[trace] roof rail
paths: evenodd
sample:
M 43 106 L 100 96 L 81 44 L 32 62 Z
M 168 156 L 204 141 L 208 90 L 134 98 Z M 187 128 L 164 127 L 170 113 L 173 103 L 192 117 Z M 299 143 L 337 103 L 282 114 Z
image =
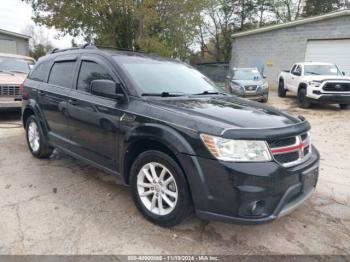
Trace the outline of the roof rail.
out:
M 49 53 L 51 54 L 63 52 L 72 50 L 87 49 L 97 49 L 96 46 L 93 45 L 89 43 L 86 43 L 79 47 L 75 47 L 62 49 L 55 48 Z
M 138 53 L 146 53 L 142 51 L 137 51 L 133 49 L 123 48 L 119 48 L 114 46 L 110 46 L 96 45 L 97 48 L 106 49 L 113 49 L 119 51 L 126 51 Z

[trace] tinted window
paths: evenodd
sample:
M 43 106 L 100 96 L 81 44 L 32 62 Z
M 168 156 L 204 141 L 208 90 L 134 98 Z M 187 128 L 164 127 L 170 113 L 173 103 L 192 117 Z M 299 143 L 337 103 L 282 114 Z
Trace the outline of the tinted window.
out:
M 77 89 L 83 91 L 90 92 L 90 87 L 91 81 L 100 79 L 104 79 L 113 80 L 109 73 L 103 67 L 98 64 L 94 62 L 87 61 L 83 61 L 81 65 L 81 67 L 78 79 Z
M 49 67 L 49 65 L 50 61 L 45 61 L 35 66 L 33 70 L 28 78 L 33 80 L 38 81 L 44 82 L 46 79 L 48 73 Z
M 120 64 L 144 95 L 155 94 L 159 94 L 166 92 L 176 93 L 180 95 L 202 93 L 206 91 L 211 92 L 222 92 L 222 90 L 220 89 L 207 78 L 198 71 L 187 65 L 181 63 L 163 60 L 148 58 L 123 56 L 119 56 L 115 61 Z
M 262 78 L 259 71 L 256 69 L 237 69 L 233 71 L 232 81 L 233 80 L 250 80 L 257 81 L 262 79 Z
M 306 65 L 305 68 L 305 75 L 341 75 L 341 73 L 337 67 L 336 65 Z
M 68 61 L 66 62 L 56 62 L 53 66 L 50 73 L 49 82 L 50 84 L 68 88 L 72 87 L 73 80 L 75 67 L 75 61 Z

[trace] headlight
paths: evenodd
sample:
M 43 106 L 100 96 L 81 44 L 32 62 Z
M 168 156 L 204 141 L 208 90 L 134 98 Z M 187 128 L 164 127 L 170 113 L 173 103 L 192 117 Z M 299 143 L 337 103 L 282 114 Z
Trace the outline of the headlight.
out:
M 265 141 L 243 140 L 234 140 L 226 139 L 219 137 L 201 134 L 201 138 L 204 143 L 213 156 L 220 160 L 224 161 L 241 162 L 266 162 L 272 160 L 271 154 Z
M 320 87 L 322 83 L 323 82 L 316 81 L 312 81 L 308 83 L 310 86 L 316 87 Z
M 242 90 L 242 87 L 239 85 L 232 83 L 230 83 L 231 88 L 238 90 Z
M 268 87 L 268 83 L 267 82 L 262 85 L 261 86 L 262 89 L 267 89 Z

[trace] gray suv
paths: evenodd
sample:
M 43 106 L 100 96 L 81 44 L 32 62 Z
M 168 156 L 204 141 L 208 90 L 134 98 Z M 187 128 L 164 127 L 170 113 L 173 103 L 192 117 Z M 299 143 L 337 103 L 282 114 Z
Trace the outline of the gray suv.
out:
M 228 93 L 253 100 L 259 101 L 265 103 L 268 101 L 268 93 L 269 89 L 268 84 L 264 77 L 261 74 L 257 68 L 234 68 L 230 70 L 225 83 L 225 88 Z

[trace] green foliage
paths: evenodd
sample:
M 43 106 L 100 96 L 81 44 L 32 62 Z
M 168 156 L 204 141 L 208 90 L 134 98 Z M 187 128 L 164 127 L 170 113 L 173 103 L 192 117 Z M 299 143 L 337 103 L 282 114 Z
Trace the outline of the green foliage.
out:
M 201 0 L 186 1 L 164 0 L 77 0 L 73 1 L 69 0 L 24 0 L 32 5 L 34 12 L 34 21 L 40 25 L 45 25 L 50 27 L 54 27 L 66 34 L 70 34 L 74 36 L 82 36 L 86 42 L 90 42 L 99 45 L 131 49 L 135 48 L 146 51 L 152 50 L 174 57 L 186 58 L 190 52 L 189 45 L 195 34 L 196 26 L 200 21 L 200 12 Z
M 304 17 L 320 15 L 328 13 L 334 11 L 338 9 L 342 6 L 342 1 L 336 0 L 307 0 L 306 3 L 303 14 Z
M 37 60 L 41 57 L 46 55 L 51 49 L 52 51 L 52 46 L 50 45 L 37 44 L 32 49 L 31 48 L 29 53 L 30 57 L 32 57 Z
M 55 28 L 66 34 L 83 37 L 85 41 L 97 45 L 139 50 L 176 58 L 184 60 L 203 61 L 230 61 L 232 45 L 232 34 L 242 31 L 252 29 L 266 25 L 292 21 L 301 17 L 326 13 L 341 8 L 349 7 L 349 0 L 307 0 L 303 12 L 303 0 L 168 0 L 22 0 L 32 5 L 34 12 L 33 18 L 37 24 Z M 73 41 L 71 45 L 77 45 Z

